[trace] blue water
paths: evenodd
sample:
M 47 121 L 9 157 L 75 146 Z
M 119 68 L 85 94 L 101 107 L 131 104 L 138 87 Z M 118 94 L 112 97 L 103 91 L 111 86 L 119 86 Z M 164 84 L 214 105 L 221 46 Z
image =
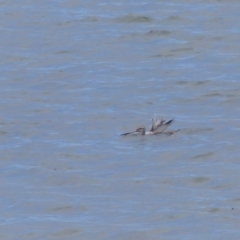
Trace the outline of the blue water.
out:
M 148 3 L 143 1 L 120 2 L 116 1 L 74 1 L 44 1 L 20 1 L 16 2 L 6 1 L 1 3 L 1 44 L 0 135 L 1 167 L 0 182 L 1 204 L 0 233 L 1 239 L 164 239 L 239 239 L 239 198 L 238 192 L 239 172 L 239 107 L 239 38 L 240 32 L 238 28 L 240 4 L 236 1 L 219 1 L 195 3 L 173 1 Z M 120 137 L 121 133 L 132 131 L 141 125 L 149 127 L 154 113 L 159 117 L 176 120 L 169 130 L 181 130 L 172 136 L 161 135 L 155 136 Z

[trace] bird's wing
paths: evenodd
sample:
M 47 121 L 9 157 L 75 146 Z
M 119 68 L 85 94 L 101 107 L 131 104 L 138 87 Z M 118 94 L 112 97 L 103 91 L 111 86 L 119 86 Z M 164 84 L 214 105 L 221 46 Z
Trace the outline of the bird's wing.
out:
M 163 125 L 165 121 L 164 118 L 163 118 L 159 120 L 158 121 L 155 115 L 152 119 L 152 125 L 150 131 L 154 131 L 158 129 L 159 127 Z
M 164 132 L 172 123 L 173 123 L 174 119 L 170 120 L 169 121 L 165 123 L 163 121 L 163 123 L 158 125 L 158 127 L 153 131 L 157 134 Z

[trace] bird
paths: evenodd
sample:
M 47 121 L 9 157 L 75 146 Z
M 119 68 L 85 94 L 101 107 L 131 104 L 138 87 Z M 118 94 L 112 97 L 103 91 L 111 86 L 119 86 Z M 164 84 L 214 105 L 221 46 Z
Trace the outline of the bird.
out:
M 121 136 L 132 135 L 155 135 L 160 134 L 171 135 L 175 132 L 179 131 L 180 130 L 174 131 L 164 132 L 174 121 L 174 119 L 172 119 L 166 122 L 164 118 L 158 120 L 155 115 L 152 119 L 152 125 L 149 131 L 146 131 L 146 128 L 142 126 L 137 128 L 135 131 L 131 132 L 129 132 L 121 134 Z

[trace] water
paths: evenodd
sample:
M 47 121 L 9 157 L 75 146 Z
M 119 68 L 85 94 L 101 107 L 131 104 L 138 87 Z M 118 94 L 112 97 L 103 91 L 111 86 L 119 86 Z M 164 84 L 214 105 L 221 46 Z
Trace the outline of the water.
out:
M 0 133 L 1 169 L 0 180 L 1 206 L 0 233 L 1 239 L 97 239 L 102 240 L 119 239 L 235 239 L 239 239 L 239 216 L 240 200 L 238 186 L 240 180 L 239 153 L 239 106 L 240 87 L 239 83 L 240 47 L 239 43 L 240 31 L 238 26 L 240 5 L 239 1 L 203 1 L 197 4 L 186 1 L 155 2 L 135 1 L 61 1 L 1 1 L 1 46 Z M 176 118 L 171 130 L 181 129 L 174 136 L 120 137 L 121 133 L 135 130 L 140 124 L 149 127 L 154 114 L 167 119 Z

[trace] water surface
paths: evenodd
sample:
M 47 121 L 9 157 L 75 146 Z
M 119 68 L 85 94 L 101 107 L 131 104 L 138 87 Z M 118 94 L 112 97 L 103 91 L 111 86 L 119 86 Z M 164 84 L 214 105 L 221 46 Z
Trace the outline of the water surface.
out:
M 0 235 L 2 239 L 137 239 L 186 239 L 238 239 L 240 198 L 239 191 L 240 174 L 239 159 L 239 116 L 240 87 L 239 80 L 240 50 L 239 39 L 240 35 L 239 20 L 240 3 L 236 1 L 203 1 L 197 4 L 186 1 L 155 2 L 135 1 L 61 1 L 1 1 L 1 49 L 0 130 L 1 172 L 0 176 L 1 204 Z M 121 133 L 133 130 L 141 124 L 149 128 L 153 114 L 169 119 L 176 118 L 170 129 L 181 129 L 174 136 L 120 137 Z

